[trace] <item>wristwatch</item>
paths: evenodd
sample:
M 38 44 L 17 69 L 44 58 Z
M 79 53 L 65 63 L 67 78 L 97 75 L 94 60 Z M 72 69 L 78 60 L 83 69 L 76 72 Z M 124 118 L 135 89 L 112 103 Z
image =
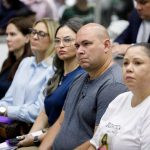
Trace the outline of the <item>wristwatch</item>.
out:
M 0 106 L 0 115 L 5 115 L 7 110 L 6 107 L 2 106 Z
M 39 146 L 41 142 L 40 141 L 38 137 L 39 136 L 35 136 L 33 142 L 35 146 Z

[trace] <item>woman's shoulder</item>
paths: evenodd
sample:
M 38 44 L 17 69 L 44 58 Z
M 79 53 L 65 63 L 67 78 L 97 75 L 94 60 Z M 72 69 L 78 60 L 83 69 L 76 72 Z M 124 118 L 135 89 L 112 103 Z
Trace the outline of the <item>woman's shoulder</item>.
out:
M 23 58 L 22 62 L 31 62 L 35 61 L 35 57 L 34 56 L 31 56 Z
M 29 56 L 31 57 L 27 57 L 23 59 L 20 63 L 19 68 L 23 68 L 28 66 L 32 66 L 30 65 L 35 64 L 35 57 L 33 56 Z
M 131 98 L 133 95 L 131 91 L 127 91 L 129 92 L 125 92 L 118 95 L 111 103 L 113 105 L 119 104 L 120 102 L 120 104 L 125 102 L 126 101 L 128 100 L 126 99 L 131 99 Z
M 33 56 L 28 57 L 24 58 L 21 62 L 21 64 L 27 64 L 30 63 L 28 64 L 35 62 L 35 57 Z

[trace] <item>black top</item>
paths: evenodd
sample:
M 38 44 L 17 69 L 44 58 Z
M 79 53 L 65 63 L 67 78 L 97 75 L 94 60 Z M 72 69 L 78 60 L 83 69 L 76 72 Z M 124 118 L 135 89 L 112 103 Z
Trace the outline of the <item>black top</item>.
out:
M 6 92 L 7 92 L 7 91 L 11 84 L 12 80 L 8 80 L 8 77 L 11 67 L 7 68 L 0 76 L 0 99 L 4 97 Z

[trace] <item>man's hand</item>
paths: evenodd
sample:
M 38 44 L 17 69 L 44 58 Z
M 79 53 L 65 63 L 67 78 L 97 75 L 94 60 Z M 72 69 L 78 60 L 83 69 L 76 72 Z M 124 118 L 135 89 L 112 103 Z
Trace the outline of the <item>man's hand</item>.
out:
M 127 49 L 130 45 L 131 44 L 118 44 L 114 43 L 112 46 L 112 51 L 113 55 L 124 55 Z
M 23 147 L 32 146 L 35 144 L 33 143 L 34 137 L 30 134 L 26 134 L 28 135 L 25 135 L 17 137 L 20 141 L 17 145 L 19 147 Z

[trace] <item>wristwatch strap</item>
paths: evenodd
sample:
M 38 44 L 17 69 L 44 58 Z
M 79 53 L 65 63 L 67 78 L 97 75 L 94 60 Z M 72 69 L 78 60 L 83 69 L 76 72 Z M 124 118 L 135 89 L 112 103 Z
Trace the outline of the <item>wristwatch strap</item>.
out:
M 40 145 L 40 141 L 37 135 L 36 137 L 35 135 L 34 140 L 35 141 L 33 141 L 35 145 L 35 146 L 39 146 Z

